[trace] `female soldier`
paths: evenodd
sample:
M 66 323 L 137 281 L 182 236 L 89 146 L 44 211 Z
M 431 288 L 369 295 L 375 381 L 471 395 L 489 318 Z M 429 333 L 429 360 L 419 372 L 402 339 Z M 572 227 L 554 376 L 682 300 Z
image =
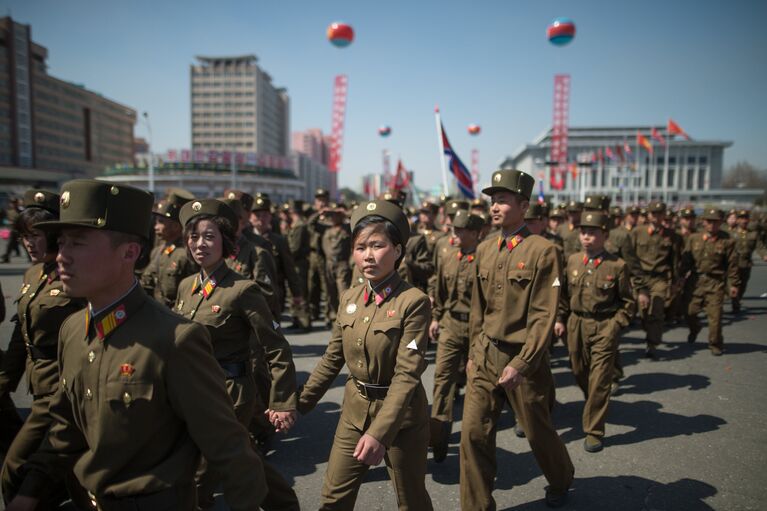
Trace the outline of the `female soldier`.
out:
M 299 402 L 299 412 L 308 413 L 326 392 L 346 362 L 351 375 L 346 384 L 343 406 L 323 484 L 321 509 L 353 509 L 360 484 L 369 467 L 379 464 L 384 458 L 394 486 L 400 509 L 430 510 L 432 506 L 425 484 L 429 421 L 426 394 L 420 378 L 426 366 L 425 355 L 430 317 L 430 302 L 426 295 L 401 279 L 396 270 L 404 255 L 404 248 L 410 232 L 408 220 L 400 207 L 385 201 L 362 203 L 351 216 L 354 262 L 361 270 L 367 282 L 351 288 L 342 295 L 332 337 L 323 357 L 304 386 Z
M 28 190 L 24 197 L 24 209 L 17 222 L 23 243 L 32 262 L 32 266 L 25 273 L 19 297 L 16 301 L 18 308 L 14 329 L 0 375 L 0 395 L 6 396 L 8 392 L 14 390 L 26 368 L 29 390 L 33 397 L 30 414 L 8 450 L 2 470 L 2 493 L 7 503 L 14 497 L 21 482 L 20 468 L 37 449 L 43 440 L 53 420 L 48 411 L 49 402 L 59 383 L 57 356 L 59 327 L 68 316 L 85 306 L 85 300 L 69 298 L 62 288 L 55 261 L 58 248 L 54 235 L 44 233 L 34 227 L 39 222 L 58 219 L 59 209 L 59 195 L 41 190 Z M 52 492 L 53 499 L 49 504 L 54 506 L 66 499 L 66 491 L 63 487 Z
M 238 274 L 227 266 L 226 259 L 234 251 L 237 219 L 233 210 L 226 203 L 213 199 L 190 201 L 180 210 L 180 220 L 185 227 L 184 234 L 189 257 L 201 267 L 200 273 L 185 278 L 179 286 L 176 311 L 183 316 L 205 325 L 210 333 L 214 355 L 221 366 L 238 420 L 247 427 L 253 415 L 257 396 L 256 386 L 252 370 L 249 337 L 254 334 L 263 348 L 273 381 L 270 407 L 287 430 L 295 421 L 296 395 L 295 370 L 289 345 L 283 335 L 276 330 L 274 320 L 266 301 L 253 281 Z M 263 505 L 265 509 L 298 509 L 298 502 L 295 494 L 285 480 L 268 464 L 264 463 L 269 492 Z M 205 509 L 213 507 L 213 494 L 222 476 L 212 471 L 203 459 L 197 475 L 199 508 Z

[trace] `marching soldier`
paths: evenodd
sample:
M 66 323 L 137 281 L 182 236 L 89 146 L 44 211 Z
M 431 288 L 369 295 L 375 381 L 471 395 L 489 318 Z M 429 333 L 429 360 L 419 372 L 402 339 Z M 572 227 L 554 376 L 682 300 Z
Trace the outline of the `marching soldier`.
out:
M 665 203 L 656 201 L 648 205 L 648 224 L 632 230 L 630 251 L 626 255 L 626 261 L 629 265 L 633 286 L 637 293 L 637 301 L 646 334 L 646 358 L 657 359 L 656 347 L 661 343 L 664 325 L 664 310 L 666 301 L 671 291 L 671 286 L 681 286 L 680 273 L 680 259 L 682 248 L 682 241 L 678 234 L 671 229 L 663 227 L 666 209 Z
M 640 208 L 636 206 L 631 206 L 626 209 L 626 213 L 621 224 L 616 227 L 611 229 L 605 247 L 607 251 L 622 259 L 626 260 L 626 255 L 630 249 L 631 239 L 630 234 L 637 224 Z
M 458 210 L 470 210 L 470 204 L 467 200 L 450 199 L 445 204 L 443 209 L 444 213 L 444 219 L 443 228 L 445 235 L 436 241 L 434 248 L 433 259 L 432 264 L 433 268 L 439 267 L 440 259 L 447 256 L 455 249 L 454 245 L 456 242 L 452 230 L 452 222 Z M 434 291 L 436 283 L 434 275 L 429 280 L 429 296 L 434 296 Z
M 378 200 L 361 204 L 354 212 L 351 219 L 355 265 L 362 269 L 366 283 L 351 288 L 343 294 L 332 336 L 324 355 L 304 386 L 299 401 L 299 411 L 304 414 L 312 410 L 330 387 L 343 367 L 347 366 L 350 376 L 346 381 L 342 411 L 334 439 L 323 484 L 320 510 L 352 510 L 362 481 L 368 469 L 384 460 L 394 487 L 398 508 L 429 511 L 433 508 L 425 484 L 429 430 L 428 401 L 420 378 L 426 366 L 425 356 L 431 312 L 429 297 L 402 280 L 395 269 L 404 256 L 404 247 L 410 234 L 408 219 L 400 208 L 386 201 Z
M 565 214 L 563 209 L 558 205 L 551 210 L 548 217 L 548 223 L 547 230 L 550 234 L 554 234 L 560 237 L 559 234 L 559 228 L 563 223 L 565 219 Z
M 475 253 L 481 230 L 485 223 L 479 216 L 460 209 L 454 217 L 453 228 L 457 241 L 457 250 L 454 257 L 442 258 L 442 266 L 436 271 L 436 290 L 433 303 L 432 320 L 429 330 L 431 339 L 438 340 L 435 368 L 430 441 L 435 462 L 440 463 L 446 458 L 453 419 L 453 404 L 460 381 L 466 377 L 463 373 L 468 355 L 469 343 L 468 331 L 473 279 L 476 274 L 475 261 Z
M 351 267 L 349 263 L 351 255 L 351 236 L 347 226 L 344 222 L 346 215 L 346 209 L 335 203 L 330 203 L 325 212 L 325 217 L 331 225 L 324 231 L 322 238 L 322 249 L 326 266 L 325 275 L 327 294 L 326 312 L 327 324 L 331 328 L 338 308 L 339 298 L 350 286 L 352 275 Z
M 739 278 L 738 292 L 736 297 L 732 298 L 732 309 L 735 314 L 741 313 L 741 301 L 744 295 L 750 276 L 753 263 L 752 258 L 757 246 L 758 239 L 756 231 L 749 229 L 749 224 L 750 216 L 749 211 L 744 209 L 737 212 L 737 226 L 731 234 L 731 238 L 733 238 L 735 243 L 735 248 Z
M 679 217 L 679 228 L 677 232 L 684 239 L 696 231 L 695 221 L 696 221 L 695 209 L 688 207 L 680 210 Z
M 142 288 L 159 302 L 172 309 L 175 304 L 179 282 L 197 270 L 193 262 L 188 260 L 182 237 L 183 229 L 179 221 L 178 214 L 182 206 L 195 197 L 185 190 L 175 189 L 170 192 L 168 196 L 157 204 L 154 210 L 154 229 L 156 237 L 160 242 L 152 249 L 148 266 L 144 270 L 141 277 Z
M 152 195 L 131 187 L 90 180 L 74 180 L 62 186 L 60 220 L 35 224 L 36 229 L 59 233 L 58 263 L 63 294 L 87 299 L 88 306 L 65 320 L 59 333 L 58 364 L 61 384 L 51 400 L 49 411 L 54 420 L 46 440 L 20 471 L 24 478 L 9 509 L 34 509 L 73 465 L 75 475 L 99 509 L 193 509 L 197 506 L 193 470 L 201 454 L 224 474 L 223 488 L 231 508 L 257 510 L 267 493 L 263 464 L 251 446 L 246 429 L 237 422 L 224 382 L 224 374 L 211 352 L 211 339 L 205 328 L 173 313 L 146 295 L 134 277 L 134 266 L 150 228 Z
M 310 245 L 311 251 L 309 261 L 308 286 L 307 291 L 311 316 L 315 320 L 320 318 L 320 304 L 323 299 L 327 301 L 326 267 L 322 244 L 322 237 L 327 225 L 322 221 L 324 212 L 329 202 L 329 192 L 322 188 L 318 188 L 315 193 L 314 206 L 314 212 L 309 218 L 307 223 L 310 234 Z
M 311 317 L 307 308 L 307 299 L 309 263 L 311 250 L 310 243 L 310 232 L 305 220 L 303 212 L 304 202 L 300 200 L 291 200 L 288 204 L 288 208 L 290 223 L 290 228 L 287 234 L 287 239 L 298 277 L 301 287 L 304 291 L 304 304 L 303 308 L 307 313 L 306 319 L 302 318 L 302 311 L 294 315 L 294 327 L 309 330 L 311 327 Z
M 607 214 L 601 211 L 585 211 L 580 224 L 580 242 L 583 248 L 581 253 L 571 255 L 567 264 L 567 282 L 566 289 L 570 313 L 567 325 L 567 342 L 571 366 L 577 383 L 583 392 L 585 399 L 582 421 L 585 435 L 584 448 L 587 452 L 594 453 L 602 450 L 606 418 L 618 349 L 619 330 L 628 326 L 634 313 L 635 303 L 631 292 L 628 269 L 624 261 L 604 249 L 610 223 Z
M 530 233 L 523 222 L 535 179 L 517 170 L 500 170 L 493 173 L 491 186 L 482 191 L 492 197 L 491 215 L 500 232 L 499 238 L 482 241 L 477 250 L 477 273 L 474 283 L 470 316 L 470 351 L 460 450 L 460 488 L 462 509 L 483 510 L 496 508 L 492 493 L 496 473 L 495 454 L 496 425 L 505 403 L 509 402 L 522 425 L 534 455 L 549 484 L 546 493 L 546 505 L 559 508 L 566 502 L 574 471 L 568 452 L 553 426 L 550 414 L 555 388 L 549 362 L 549 347 L 561 286 L 561 271 L 554 244 Z
M 731 298 L 737 297 L 740 278 L 734 241 L 724 232 L 720 230 L 723 216 L 721 211 L 715 208 L 709 208 L 701 216 L 705 232 L 692 234 L 686 241 L 682 258 L 682 270 L 685 274 L 689 273 L 690 284 L 693 291 L 687 310 L 687 317 L 689 329 L 688 342 L 693 343 L 701 329 L 700 322 L 697 316 L 702 310 L 706 313 L 709 329 L 709 348 L 712 354 L 719 357 L 723 352 L 723 340 L 721 319 L 725 292 L 725 278 L 729 283 L 729 294 Z
M 571 255 L 580 251 L 581 249 L 579 241 L 579 233 L 577 228 L 579 224 L 581 215 L 583 208 L 583 203 L 572 200 L 567 205 L 566 209 L 568 222 L 560 226 L 559 230 L 559 234 L 563 241 L 565 258 L 567 259 Z
M 429 258 L 433 261 L 435 251 L 437 242 L 440 238 L 444 237 L 445 233 L 439 230 L 435 223 L 437 214 L 439 210 L 439 206 L 424 200 L 419 210 L 419 231 L 426 239 Z

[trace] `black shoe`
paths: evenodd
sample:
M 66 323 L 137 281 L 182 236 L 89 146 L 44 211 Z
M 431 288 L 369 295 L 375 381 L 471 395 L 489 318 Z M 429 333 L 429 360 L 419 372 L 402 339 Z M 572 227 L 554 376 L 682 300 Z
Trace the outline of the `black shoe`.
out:
M 601 451 L 603 448 L 603 443 L 600 438 L 594 435 L 586 435 L 584 442 L 584 451 L 591 453 L 595 453 Z
M 650 348 L 648 347 L 645 352 L 645 358 L 655 361 L 659 360 L 659 357 L 654 347 Z
M 715 356 L 720 356 L 723 354 L 723 350 L 721 347 L 717 346 L 710 346 L 710 350 L 712 355 Z
M 521 425 L 520 425 L 518 421 L 514 426 L 513 431 L 514 429 L 514 434 L 519 438 L 525 438 L 526 436 L 525 432 Z
M 547 507 L 552 508 L 560 508 L 564 506 L 567 502 L 568 498 L 568 490 L 561 491 L 557 491 L 550 488 L 551 487 L 546 487 L 545 494 L 545 502 Z
M 691 329 L 689 333 L 687 338 L 687 342 L 691 344 L 695 342 L 698 334 L 700 332 L 700 328 L 695 328 L 697 329 Z

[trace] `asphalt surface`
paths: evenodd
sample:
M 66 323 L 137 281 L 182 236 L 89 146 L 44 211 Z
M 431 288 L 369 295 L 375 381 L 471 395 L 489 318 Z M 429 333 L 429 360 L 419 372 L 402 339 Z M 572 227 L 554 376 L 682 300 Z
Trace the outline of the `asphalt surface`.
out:
M 767 264 L 756 263 L 744 301 L 744 314 L 732 316 L 729 304 L 725 305 L 725 356 L 712 357 L 706 347 L 707 327 L 699 334 L 697 344 L 686 344 L 687 330 L 683 325 L 668 327 L 658 362 L 644 359 L 643 333 L 635 327 L 622 334 L 620 349 L 626 375 L 610 406 L 604 451 L 594 454 L 584 452 L 580 417 L 584 400 L 570 373 L 564 346 L 556 346 L 551 363 L 557 384 L 557 399 L 553 419 L 575 465 L 575 479 L 566 510 L 757 510 L 767 508 L 767 488 L 762 472 L 767 460 L 767 370 Z M 317 509 L 327 460 L 340 411 L 345 371 L 313 412 L 302 418 L 288 434 L 278 435 L 268 459 L 293 484 L 304 509 Z M 545 508 L 543 500 L 545 482 L 525 440 L 512 433 L 513 415 L 508 409 L 500 421 L 497 442 L 498 474 L 494 493 L 499 509 L 535 510 Z M 426 484 L 436 510 L 459 510 L 459 470 L 458 443 L 460 438 L 462 397 L 456 402 L 456 418 L 447 461 L 438 465 L 429 460 Z M 315 331 L 306 335 L 285 331 L 292 347 L 300 384 L 305 381 L 325 349 L 330 334 L 317 323 Z M 357 499 L 357 510 L 396 510 L 396 499 L 384 465 L 370 469 Z M 13 303 L 26 265 L 23 258 L 14 258 L 11 264 L 0 265 L 0 277 L 9 317 L 15 312 Z M 12 397 L 19 408 L 28 407 L 30 400 L 23 385 Z M 434 352 L 423 378 L 428 395 L 432 392 Z M 8 319 L 0 327 L 0 347 L 6 346 L 12 330 Z M 216 509 L 228 509 L 221 498 Z

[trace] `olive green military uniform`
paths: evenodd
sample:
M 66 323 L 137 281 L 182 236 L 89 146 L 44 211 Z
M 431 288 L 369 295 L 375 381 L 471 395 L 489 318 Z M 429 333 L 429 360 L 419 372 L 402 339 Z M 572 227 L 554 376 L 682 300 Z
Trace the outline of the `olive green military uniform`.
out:
M 581 248 L 579 237 L 579 232 L 578 225 L 566 222 L 560 225 L 558 233 L 562 239 L 565 259 L 569 259 L 570 255 L 580 252 Z M 576 201 L 570 201 L 567 205 L 566 211 L 570 214 L 576 214 L 581 212 L 583 208 L 583 203 Z
M 741 307 L 741 301 L 745 293 L 750 278 L 751 270 L 753 263 L 753 254 L 757 247 L 758 239 L 758 234 L 755 230 L 738 227 L 730 234 L 735 243 L 735 248 L 739 278 L 738 294 L 736 298 L 732 299 L 733 312 L 739 312 Z M 747 211 L 742 210 L 738 212 L 738 216 L 747 216 Z
M 299 410 L 305 414 L 313 408 L 330 387 L 345 364 L 350 374 L 346 382 L 343 404 L 323 484 L 320 509 L 352 510 L 362 479 L 370 467 L 356 460 L 352 455 L 363 434 L 371 435 L 386 448 L 385 460 L 397 497 L 397 508 L 404 510 L 431 510 L 432 506 L 425 485 L 428 436 L 428 400 L 420 378 L 427 365 L 425 357 L 431 313 L 429 297 L 405 282 L 394 272 L 374 290 L 367 284 L 352 287 L 343 294 L 332 336 L 324 355 L 304 386 L 300 397 Z M 351 218 L 354 225 L 369 210 L 392 221 L 402 234 L 403 239 L 407 239 L 409 227 L 404 213 L 394 205 L 384 201 L 376 201 L 360 205 Z
M 505 403 L 509 402 L 523 428 L 537 462 L 553 491 L 565 493 L 572 482 L 574 469 L 568 453 L 552 424 L 550 411 L 554 398 L 555 386 L 549 363 L 549 346 L 560 293 L 560 267 L 555 247 L 543 238 L 532 235 L 524 226 L 516 233 L 483 241 L 477 249 L 477 275 L 474 283 L 470 316 L 470 357 L 475 368 L 468 376 L 464 408 L 460 452 L 460 488 L 462 509 L 484 510 L 496 508 L 492 493 L 496 471 L 495 437 L 498 420 Z M 534 183 L 533 177 L 517 171 L 504 170 L 493 173 L 493 186 L 482 191 L 491 195 L 496 190 L 514 191 L 529 199 Z M 514 367 L 524 378 L 521 384 L 509 392 L 497 384 L 505 366 Z
M 624 260 L 631 246 L 631 233 L 634 229 L 624 224 L 610 230 L 608 239 L 605 245 L 605 249 L 610 253 Z
M 343 225 L 328 227 L 322 235 L 322 246 L 326 268 L 325 273 L 325 279 L 327 292 L 326 317 L 330 321 L 334 320 L 338 307 L 340 295 L 351 285 L 352 274 L 349 262 L 351 255 L 351 235 L 347 226 Z
M 441 258 L 446 257 L 456 249 L 455 245 L 456 243 L 451 229 L 448 227 L 444 235 L 438 238 L 434 244 L 432 259 L 432 265 L 435 269 L 439 267 Z M 469 210 L 470 206 L 469 202 L 465 200 L 450 200 L 445 204 L 444 209 L 445 216 L 452 219 L 459 210 Z M 436 271 L 429 280 L 428 287 L 428 294 L 433 297 L 436 290 Z
M 592 259 L 584 252 L 571 255 L 567 264 L 567 291 L 570 314 L 567 324 L 567 342 L 570 361 L 576 382 L 583 392 L 586 400 L 582 416 L 583 432 L 601 439 L 605 434 L 605 424 L 614 372 L 614 359 L 617 354 L 619 330 L 628 326 L 634 313 L 635 303 L 630 286 L 628 268 L 623 260 L 608 252 L 604 251 Z M 607 215 L 585 212 L 580 226 L 607 228 Z
M 318 211 L 309 216 L 307 223 L 310 235 L 309 242 L 311 250 L 309 260 L 307 296 L 311 313 L 313 319 L 320 319 L 321 303 L 323 300 L 327 301 L 327 289 L 325 256 L 323 250 L 322 241 L 323 233 L 329 227 L 323 221 L 323 214 Z M 328 198 L 329 194 L 326 190 L 318 189 L 314 196 Z
M 293 256 L 286 238 L 280 234 L 274 232 L 262 233 L 262 235 L 272 246 L 272 255 L 277 267 L 277 280 L 280 293 L 279 302 L 283 308 L 288 289 L 293 297 L 302 297 L 304 294 L 304 286 L 299 278 Z M 303 306 L 293 306 L 293 312 L 302 325 L 309 325 L 309 317 L 308 310 Z
M 419 231 L 425 238 L 429 258 L 433 261 L 434 254 L 438 240 L 446 236 L 444 232 L 434 229 L 420 229 Z
M 58 363 L 61 379 L 48 410 L 54 420 L 46 441 L 22 469 L 25 476 L 18 495 L 44 497 L 73 463 L 77 479 L 102 509 L 156 510 L 161 509 L 195 509 L 194 471 L 201 454 L 225 474 L 223 488 L 231 508 L 257 510 L 266 493 L 263 463 L 251 446 L 246 430 L 238 423 L 225 388 L 223 372 L 212 355 L 210 337 L 205 328 L 175 314 L 146 295 L 137 282 L 124 296 L 101 311 L 82 310 L 73 314 L 60 326 Z M 61 221 L 37 224 L 36 228 L 92 228 L 145 236 L 150 223 L 152 195 L 138 189 L 90 180 L 75 180 L 63 185 Z
M 294 320 L 297 326 L 301 328 L 307 329 L 311 327 L 311 318 L 308 308 L 309 304 L 308 287 L 308 275 L 310 251 L 310 234 L 306 224 L 300 217 L 292 222 L 286 236 L 294 265 L 297 277 L 300 284 L 301 294 L 304 298 L 304 303 L 302 307 L 298 308 L 293 311 Z M 296 209 L 300 214 L 302 205 L 302 201 L 293 201 L 291 207 Z
M 407 242 L 405 248 L 405 255 L 401 264 L 398 270 L 403 279 L 417 288 L 426 293 L 428 290 L 428 283 L 434 272 L 433 262 L 429 254 L 428 244 L 424 235 L 420 233 L 412 233 Z
M 465 376 L 465 363 L 468 356 L 469 342 L 469 313 L 471 305 L 471 294 L 476 273 L 476 258 L 475 249 L 466 254 L 459 248 L 453 256 L 443 258 L 436 274 L 436 290 L 433 300 L 432 319 L 440 322 L 440 331 L 437 348 L 431 419 L 431 434 L 430 443 L 434 449 L 435 461 L 443 461 L 447 451 L 447 444 L 453 420 L 453 406 L 459 383 Z M 455 216 L 454 226 L 480 231 L 484 223 L 482 219 L 461 209 Z
M 274 283 L 277 277 L 273 257 L 269 251 L 252 243 L 244 236 L 240 236 L 235 247 L 235 252 L 226 259 L 227 266 L 238 274 L 255 282 L 258 288 L 266 300 L 273 315 L 277 308 L 277 299 L 274 290 Z
M 680 274 L 679 270 L 682 247 L 682 241 L 679 235 L 672 230 L 661 226 L 656 228 L 649 224 L 634 228 L 631 233 L 631 249 L 626 255 L 626 261 L 629 265 L 632 283 L 637 294 L 646 294 L 650 300 L 649 306 L 640 312 L 645 330 L 648 352 L 652 352 L 657 345 L 661 343 L 664 324 L 664 307 L 671 290 L 671 285 L 679 280 Z M 656 202 L 649 205 L 651 211 L 661 212 L 665 210 L 665 204 Z
M 692 234 L 686 241 L 682 258 L 682 271 L 689 274 L 690 283 L 693 291 L 687 310 L 687 319 L 690 332 L 687 342 L 693 342 L 701 328 L 700 322 L 697 316 L 701 311 L 705 311 L 708 320 L 709 336 L 709 347 L 714 354 L 721 354 L 723 346 L 722 324 L 721 320 L 725 291 L 725 278 L 729 281 L 730 286 L 736 287 L 740 286 L 737 255 L 734 242 L 727 234 L 720 230 L 715 236 L 704 232 Z M 721 212 L 715 209 L 704 212 L 703 219 L 721 219 Z
M 29 391 L 33 397 L 30 413 L 7 452 L 2 472 L 2 486 L 3 496 L 7 502 L 15 495 L 22 480 L 20 468 L 39 447 L 53 422 L 48 410 L 52 397 L 59 385 L 59 374 L 57 359 L 59 328 L 66 318 L 86 305 L 84 300 L 69 297 L 64 291 L 56 267 L 56 262 L 32 265 L 25 273 L 19 296 L 16 301 L 18 305 L 17 320 L 0 372 L 0 392 L 4 396 L 15 388 L 26 369 Z M 65 488 L 59 488 L 57 497 L 66 495 Z

